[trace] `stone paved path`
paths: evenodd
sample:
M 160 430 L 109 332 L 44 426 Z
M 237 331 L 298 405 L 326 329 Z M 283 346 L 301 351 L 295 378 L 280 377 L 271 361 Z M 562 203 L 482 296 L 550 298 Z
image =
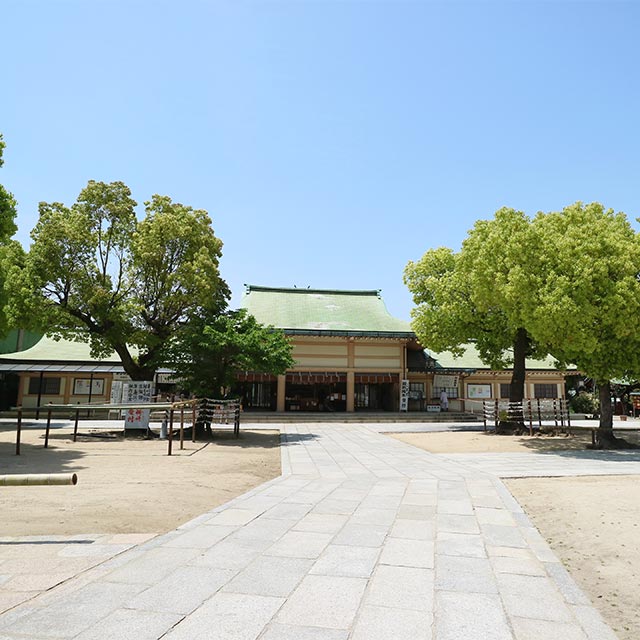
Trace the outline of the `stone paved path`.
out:
M 616 637 L 577 587 L 497 476 L 484 470 L 475 460 L 433 455 L 383 435 L 364 425 L 282 425 L 283 475 L 175 530 L 138 546 L 17 607 L 0 617 L 0 640 L 67 638 L 77 639 L 266 640 L 611 640 Z

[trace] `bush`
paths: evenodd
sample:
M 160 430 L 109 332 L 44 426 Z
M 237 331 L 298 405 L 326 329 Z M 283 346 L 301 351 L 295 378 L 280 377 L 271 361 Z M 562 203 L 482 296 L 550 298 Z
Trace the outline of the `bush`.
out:
M 585 392 L 581 392 L 569 400 L 571 408 L 574 413 L 593 414 L 598 413 L 598 402 L 591 393 Z

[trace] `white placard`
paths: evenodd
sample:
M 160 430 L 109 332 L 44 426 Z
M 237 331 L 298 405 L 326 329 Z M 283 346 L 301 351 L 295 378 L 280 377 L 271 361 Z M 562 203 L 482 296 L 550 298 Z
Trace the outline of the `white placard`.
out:
M 410 386 L 409 384 L 409 380 L 404 379 L 401 381 L 400 394 L 400 411 L 408 411 L 409 390 Z
M 150 409 L 136 409 L 132 408 L 125 411 L 125 429 L 147 429 L 149 425 Z
M 123 388 L 123 382 L 118 380 L 113 380 L 111 385 L 110 402 L 112 404 L 119 404 L 122 402 Z
M 457 388 L 458 384 L 458 376 L 454 375 L 450 375 L 434 374 L 433 386 L 437 388 Z
M 491 399 L 491 384 L 467 384 L 467 397 L 470 399 Z
M 152 398 L 152 393 L 153 383 L 150 381 L 132 381 L 124 384 L 122 401 L 123 403 L 142 404 L 150 403 Z M 149 420 L 150 410 L 146 409 L 137 409 L 133 408 L 126 410 L 125 417 L 125 429 L 147 429 L 149 425 Z

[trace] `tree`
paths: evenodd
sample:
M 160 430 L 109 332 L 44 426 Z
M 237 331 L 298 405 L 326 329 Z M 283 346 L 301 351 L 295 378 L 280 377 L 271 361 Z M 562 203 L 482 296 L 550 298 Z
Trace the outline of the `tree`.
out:
M 230 292 L 220 276 L 218 267 L 222 243 L 215 235 L 207 212 L 173 202 L 166 196 L 155 195 L 145 204 L 146 216 L 140 223 L 135 214 L 136 204 L 128 187 L 121 182 L 106 183 L 90 181 L 70 208 L 60 203 L 39 203 L 40 218 L 31 235 L 33 242 L 22 267 L 12 275 L 11 284 L 14 293 L 13 312 L 17 319 L 44 327 L 54 336 L 77 341 L 89 341 L 93 357 L 105 356 L 115 350 L 121 359 L 124 369 L 133 380 L 150 380 L 157 366 L 163 362 L 171 339 L 182 326 L 205 309 L 212 313 L 224 310 Z
M 599 389 L 600 421 L 597 439 L 601 448 L 623 444 L 613 436 L 613 418 L 611 400 L 611 381 L 617 378 L 631 380 L 640 379 L 640 328 L 637 321 L 640 316 L 640 239 L 631 226 L 625 214 L 607 210 L 599 203 L 583 204 L 578 202 L 558 212 L 538 214 L 533 223 L 533 240 L 537 248 L 536 264 L 529 274 L 530 286 L 538 292 L 530 301 L 528 329 L 561 362 L 575 364 L 580 371 L 594 379 Z
M 449 350 L 455 355 L 462 355 L 467 344 L 474 343 L 483 362 L 495 369 L 513 367 L 509 401 L 515 405 L 523 401 L 527 357 L 540 357 L 546 355 L 527 330 L 525 300 L 532 295 L 526 277 L 533 251 L 530 243 L 531 223 L 524 213 L 508 208 L 499 209 L 492 220 L 477 222 L 466 238 L 459 253 L 443 248 L 427 251 L 417 263 L 409 262 L 405 270 L 405 283 L 412 293 L 416 307 L 412 310 L 413 328 L 422 344 L 436 351 Z M 524 422 L 521 411 L 513 411 L 508 424 L 500 426 L 522 427 Z
M 15 218 L 17 210 L 17 205 L 14 196 L 0 184 L 0 243 L 4 244 L 13 236 L 17 229 L 15 222 Z M 0 133 L 0 168 L 4 163 L 3 156 L 6 145 Z
M 221 314 L 209 314 L 195 318 L 182 328 L 173 346 L 169 363 L 188 390 L 201 397 L 218 397 L 235 382 L 237 372 L 245 371 L 270 374 L 282 374 L 295 363 L 291 355 L 292 345 L 282 331 L 259 324 L 255 318 L 242 309 Z
M 9 326 L 6 311 L 9 298 L 7 287 L 7 278 L 14 268 L 21 263 L 24 257 L 24 252 L 19 242 L 10 239 L 16 231 L 15 219 L 17 212 L 17 204 L 13 195 L 0 183 L 0 335 L 4 335 L 8 332 Z M 0 133 L 0 167 L 4 165 L 3 155 L 6 145 Z

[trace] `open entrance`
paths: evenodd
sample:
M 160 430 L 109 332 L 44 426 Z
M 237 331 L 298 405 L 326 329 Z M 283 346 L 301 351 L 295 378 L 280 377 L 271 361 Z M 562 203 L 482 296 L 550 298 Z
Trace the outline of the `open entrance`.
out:
M 233 389 L 233 394 L 241 398 L 243 410 L 248 411 L 275 411 L 277 402 L 277 377 L 266 374 L 245 373 L 238 375 L 237 381 Z
M 311 373 L 297 372 L 286 375 L 285 410 L 290 411 L 335 412 L 346 412 L 346 374 L 334 373 Z
M 355 379 L 355 407 L 356 411 L 394 411 L 398 410 L 398 390 L 399 378 L 398 374 L 356 374 Z

